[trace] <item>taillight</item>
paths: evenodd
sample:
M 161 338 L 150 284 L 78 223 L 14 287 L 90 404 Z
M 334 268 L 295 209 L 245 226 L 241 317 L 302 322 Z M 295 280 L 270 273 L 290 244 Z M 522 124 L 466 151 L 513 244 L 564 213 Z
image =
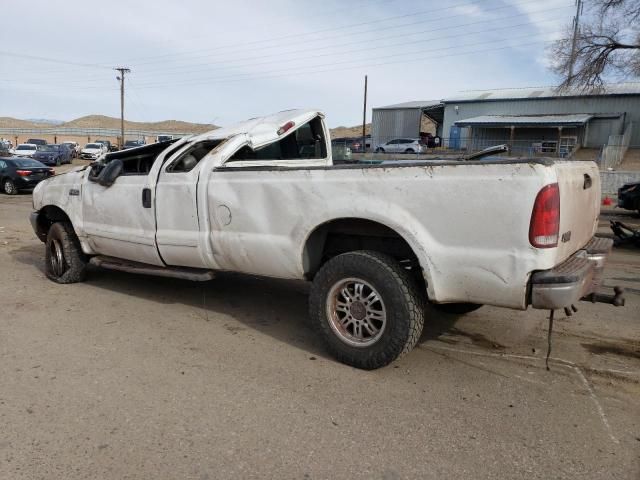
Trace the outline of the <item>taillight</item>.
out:
M 540 190 L 536 197 L 531 217 L 529 233 L 529 240 L 531 245 L 537 248 L 552 248 L 557 246 L 559 237 L 560 215 L 560 202 L 559 187 L 557 183 L 547 185 Z
M 32 171 L 28 170 L 16 170 L 16 172 L 19 176 L 23 176 L 23 177 L 31 175 Z

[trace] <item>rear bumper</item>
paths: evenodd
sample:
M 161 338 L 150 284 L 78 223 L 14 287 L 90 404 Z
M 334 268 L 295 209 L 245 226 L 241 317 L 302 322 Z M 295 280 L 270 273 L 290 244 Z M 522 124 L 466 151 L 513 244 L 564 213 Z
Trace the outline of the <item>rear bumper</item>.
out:
M 605 238 L 593 237 L 587 245 L 563 262 L 552 269 L 533 273 L 530 280 L 530 303 L 533 308 L 546 309 L 558 309 L 570 306 L 596 290 L 600 282 L 606 260 L 613 245 L 613 240 Z

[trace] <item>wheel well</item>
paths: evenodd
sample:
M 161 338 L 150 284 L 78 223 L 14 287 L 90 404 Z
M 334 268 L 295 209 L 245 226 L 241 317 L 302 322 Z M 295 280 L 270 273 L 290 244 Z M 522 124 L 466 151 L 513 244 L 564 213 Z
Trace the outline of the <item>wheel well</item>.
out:
M 416 278 L 423 279 L 419 261 L 412 249 L 405 239 L 393 229 L 383 224 L 370 220 L 355 218 L 343 218 L 330 221 L 317 227 L 307 239 L 304 250 L 303 257 L 306 278 L 311 280 L 326 261 L 340 254 L 358 250 L 370 250 L 384 253 L 393 257 L 406 268 L 413 270 L 417 273 Z
M 48 205 L 39 210 L 37 221 L 37 235 L 42 241 L 46 241 L 47 234 L 50 228 L 53 223 L 62 221 L 71 223 L 71 222 L 67 214 L 59 207 L 52 205 Z

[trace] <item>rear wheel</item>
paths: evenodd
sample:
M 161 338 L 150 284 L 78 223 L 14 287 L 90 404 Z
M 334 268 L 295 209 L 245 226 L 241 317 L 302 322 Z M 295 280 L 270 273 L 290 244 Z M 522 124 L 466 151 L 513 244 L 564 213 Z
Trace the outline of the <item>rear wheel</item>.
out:
M 355 251 L 334 257 L 321 268 L 313 282 L 310 298 L 310 314 L 314 327 L 321 335 L 330 353 L 341 362 L 359 368 L 370 370 L 387 365 L 412 349 L 420 337 L 424 321 L 423 295 L 419 291 L 408 271 L 404 269 L 391 256 L 371 251 Z
M 447 303 L 445 304 L 432 304 L 434 308 L 444 313 L 460 315 L 466 314 L 476 310 L 482 307 L 484 305 L 472 303 Z
M 3 187 L 4 192 L 9 195 L 15 195 L 19 192 L 12 180 L 8 178 L 4 180 L 2 185 Z
M 67 222 L 57 222 L 52 225 L 49 230 L 46 241 L 45 268 L 46 276 L 57 283 L 64 284 L 80 282 L 84 279 L 86 271 L 87 259 L 81 249 L 80 244 L 71 224 Z

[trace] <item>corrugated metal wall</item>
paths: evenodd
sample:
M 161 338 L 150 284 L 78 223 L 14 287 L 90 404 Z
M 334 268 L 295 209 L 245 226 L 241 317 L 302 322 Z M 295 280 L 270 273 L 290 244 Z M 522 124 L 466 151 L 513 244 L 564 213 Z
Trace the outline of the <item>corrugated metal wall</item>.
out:
M 419 136 L 422 113 L 421 109 L 395 109 L 391 110 L 385 109 L 373 109 L 372 114 L 372 148 L 391 139 L 405 137 L 414 138 L 418 138 Z
M 623 126 L 623 120 L 609 120 L 610 124 L 611 134 L 621 134 L 625 125 L 630 121 L 634 121 L 634 130 L 631 137 L 631 145 L 640 146 L 640 95 L 629 96 L 562 98 L 526 100 L 482 101 L 474 102 L 446 103 L 442 136 L 448 137 L 452 125 L 456 121 L 483 115 L 525 115 L 548 114 L 599 113 L 626 113 Z M 593 138 L 593 142 L 589 140 L 589 146 L 598 147 L 607 141 L 604 137 L 604 132 L 608 128 L 604 125 L 596 125 L 595 132 L 589 127 L 589 138 Z M 458 111 L 453 107 L 458 106 Z

